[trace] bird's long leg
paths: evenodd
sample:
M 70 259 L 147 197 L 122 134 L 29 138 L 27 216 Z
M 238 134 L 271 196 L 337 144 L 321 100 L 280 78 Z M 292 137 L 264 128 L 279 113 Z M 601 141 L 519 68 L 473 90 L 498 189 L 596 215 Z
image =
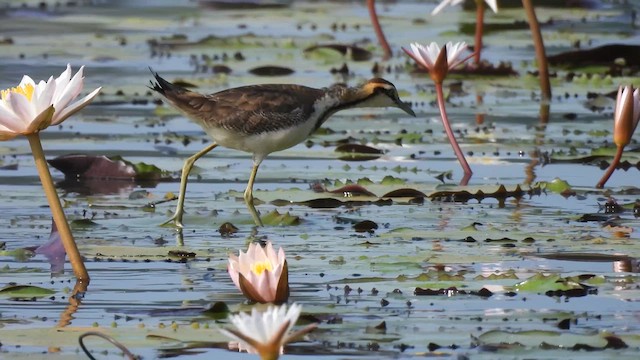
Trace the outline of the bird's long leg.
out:
M 203 149 L 197 153 L 190 157 L 185 161 L 182 169 L 180 187 L 177 206 L 174 215 L 169 219 L 162 224 L 164 225 L 173 222 L 177 228 L 183 228 L 182 220 L 184 212 L 184 203 L 187 184 L 189 174 L 192 169 L 193 165 L 198 159 L 212 150 L 219 145 L 214 142 Z
M 263 226 L 263 224 L 256 209 L 254 205 L 253 190 L 253 186 L 258 169 L 260 165 L 261 161 L 255 161 L 254 159 L 254 163 L 246 189 L 244 193 L 244 199 L 248 209 L 249 210 L 254 221 L 257 226 Z

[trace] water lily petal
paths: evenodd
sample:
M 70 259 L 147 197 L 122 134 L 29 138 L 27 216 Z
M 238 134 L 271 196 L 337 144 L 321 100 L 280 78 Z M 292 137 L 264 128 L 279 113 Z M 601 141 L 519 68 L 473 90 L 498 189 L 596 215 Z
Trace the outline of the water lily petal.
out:
M 423 51 L 422 51 L 424 48 L 421 44 L 417 43 L 412 43 L 410 44 L 411 50 L 411 57 L 417 62 L 424 67 L 428 69 L 430 68 L 431 64 L 423 55 Z
M 52 118 L 55 112 L 55 108 L 51 105 L 46 109 L 36 116 L 36 118 L 29 124 L 23 134 L 32 134 L 40 131 L 47 128 L 51 125 Z
M 5 107 L 3 103 L 0 103 L 0 125 L 4 126 L 5 130 L 10 131 L 17 132 L 22 131 L 26 127 L 24 123 L 13 111 L 10 107 Z
M 69 117 L 82 109 L 87 106 L 100 91 L 103 87 L 99 87 L 89 94 L 80 100 L 69 106 L 65 108 L 60 112 L 55 114 L 54 119 L 52 122 L 53 125 L 56 125 L 67 119 Z
M 485 3 L 492 9 L 494 13 L 498 13 L 498 7 L 497 0 L 485 0 Z
M 53 103 L 56 108 L 61 109 L 66 108 L 72 100 L 78 96 L 82 90 L 83 86 L 83 66 L 78 71 L 68 83 L 67 85 L 58 89 L 56 95 L 53 99 Z
M 258 296 L 254 296 L 254 301 L 262 303 L 272 302 L 275 296 L 275 287 L 277 283 L 272 285 L 272 277 L 269 270 L 265 270 L 262 274 L 258 275 L 253 272 L 250 272 L 247 279 L 251 284 L 255 290 Z M 273 289 L 271 288 L 273 285 Z
M 55 79 L 56 85 L 56 87 L 58 90 L 56 94 L 53 99 L 54 102 L 58 102 L 63 94 L 63 93 L 67 87 L 71 78 L 71 74 L 72 72 L 70 64 L 67 64 L 65 71 L 63 71 L 59 77 Z M 83 68 L 82 66 L 81 69 Z
M 23 87 L 26 85 L 30 85 L 34 87 L 35 89 L 36 85 L 34 81 L 31 77 L 27 75 L 23 75 L 23 76 L 18 86 L 19 87 Z
M 435 42 L 431 43 L 425 47 L 423 47 L 423 51 L 424 55 L 422 56 L 426 56 L 432 68 L 435 63 L 440 54 L 441 50 L 440 46 Z
M 452 69 L 456 67 L 467 60 L 467 59 L 463 57 L 463 53 L 467 46 L 466 42 L 459 42 L 454 44 L 450 42 L 446 44 L 447 52 L 449 69 Z
M 5 141 L 10 140 L 18 136 L 18 134 L 10 130 L 3 129 L 2 125 L 1 127 L 0 125 L 0 141 Z
M 456 1 L 459 2 L 462 0 L 443 0 L 436 8 L 435 7 L 431 13 L 431 15 L 435 15 L 444 9 L 446 6 L 452 4 L 450 5 L 456 4 Z
M 33 120 L 36 115 L 33 107 L 31 102 L 22 94 L 14 92 L 12 92 L 7 95 L 7 99 L 13 111 L 18 118 L 22 121 L 24 128 Z
M 37 89 L 32 100 L 33 105 L 36 111 L 37 112 L 41 112 L 52 104 L 52 98 L 55 93 L 56 87 L 56 83 L 51 78 L 47 83 L 41 82 L 43 86 Z M 38 86 L 40 87 L 40 83 Z
M 262 294 L 257 287 L 257 281 L 249 279 L 242 274 L 239 274 L 239 287 L 244 296 L 248 299 L 255 302 L 261 303 L 265 303 L 269 302 L 268 299 L 264 298 Z M 250 278 L 252 275 L 250 273 Z

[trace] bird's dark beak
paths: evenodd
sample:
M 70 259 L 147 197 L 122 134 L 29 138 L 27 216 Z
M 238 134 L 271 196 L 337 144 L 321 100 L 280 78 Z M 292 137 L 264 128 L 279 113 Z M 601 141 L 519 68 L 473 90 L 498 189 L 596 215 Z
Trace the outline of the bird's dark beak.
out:
M 399 108 L 408 114 L 414 117 L 416 117 L 416 115 L 409 104 L 405 103 L 401 100 L 398 98 L 395 102 L 398 108 Z

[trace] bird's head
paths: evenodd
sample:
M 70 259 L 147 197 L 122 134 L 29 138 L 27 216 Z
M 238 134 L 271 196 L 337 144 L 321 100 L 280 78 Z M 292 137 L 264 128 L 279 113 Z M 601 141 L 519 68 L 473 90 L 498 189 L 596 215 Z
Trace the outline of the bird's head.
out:
M 415 117 L 416 115 L 409 105 L 405 103 L 400 99 L 397 91 L 394 85 L 390 82 L 381 78 L 372 78 L 363 85 L 362 85 L 355 96 L 359 97 L 358 107 L 395 107 L 404 111 L 408 114 Z

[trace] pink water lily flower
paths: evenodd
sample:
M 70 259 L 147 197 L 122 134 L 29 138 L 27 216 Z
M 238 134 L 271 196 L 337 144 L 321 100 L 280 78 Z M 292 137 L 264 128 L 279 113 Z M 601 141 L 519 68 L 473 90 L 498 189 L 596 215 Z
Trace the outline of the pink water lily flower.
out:
M 614 158 L 605 173 L 596 185 L 597 188 L 603 188 L 606 183 L 618 166 L 620 164 L 624 149 L 630 142 L 633 134 L 640 120 L 640 88 L 634 90 L 633 86 L 619 86 L 614 114 L 614 127 L 613 138 L 616 145 L 616 152 Z
M 614 116 L 614 143 L 619 146 L 626 146 L 631 140 L 631 138 L 640 120 L 640 88 L 635 89 L 631 86 L 620 86 L 618 91 Z
M 246 253 L 240 251 L 238 256 L 230 253 L 228 268 L 229 275 L 236 286 L 249 300 L 261 303 L 281 303 L 286 302 L 289 296 L 288 269 L 284 251 L 281 247 L 277 253 L 276 253 L 270 240 L 263 249 L 258 243 L 251 243 Z
M 57 125 L 89 104 L 102 88 L 97 88 L 85 97 L 71 104 L 74 99 L 79 95 L 83 88 L 83 67 L 71 78 L 71 68 L 68 64 L 66 70 L 57 78 L 50 77 L 47 81 L 40 81 L 36 83 L 31 77 L 24 75 L 18 86 L 1 91 L 0 110 L 0 140 L 8 140 L 20 135 L 26 135 L 35 133 L 52 125 Z
M 250 314 L 242 313 L 228 317 L 234 325 L 236 329 L 219 329 L 223 334 L 239 342 L 238 348 L 243 349 L 250 353 L 258 353 L 262 360 L 273 360 L 278 359 L 283 350 L 284 345 L 301 337 L 315 328 L 318 324 L 311 324 L 302 329 L 292 333 L 289 332 L 295 324 L 301 313 L 302 306 L 297 304 L 292 304 L 289 308 L 285 305 L 277 306 L 269 306 L 267 310 L 262 312 L 254 307 Z
M 441 11 L 448 5 L 456 5 L 461 3 L 465 1 L 463 0 L 444 0 L 432 11 L 431 15 L 435 15 Z M 498 10 L 497 0 L 484 0 L 487 5 L 497 14 Z
M 437 83 L 441 83 L 444 79 L 450 70 L 465 62 L 470 57 L 464 57 L 463 54 L 468 45 L 464 42 L 453 43 L 449 41 L 442 49 L 435 41 L 426 46 L 416 42 L 410 44 L 411 50 L 402 49 L 419 64 L 428 70 L 432 79 Z

